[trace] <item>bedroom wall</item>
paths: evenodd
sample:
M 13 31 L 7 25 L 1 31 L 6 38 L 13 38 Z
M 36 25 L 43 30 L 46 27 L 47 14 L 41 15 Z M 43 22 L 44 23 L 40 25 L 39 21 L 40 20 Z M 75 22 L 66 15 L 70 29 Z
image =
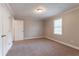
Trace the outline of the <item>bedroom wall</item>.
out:
M 42 20 L 36 20 L 29 17 L 26 17 L 28 18 L 24 20 L 24 38 L 27 39 L 38 38 L 43 37 L 43 32 L 44 34 L 43 27 L 44 29 L 43 25 L 44 25 Z
M 45 33 L 45 37 L 50 38 L 53 40 L 60 42 L 64 42 L 66 44 L 74 47 L 78 49 L 79 49 L 79 7 L 77 8 L 76 8 L 72 10 L 70 10 L 62 14 L 55 17 L 51 17 L 47 19 L 45 23 L 46 23 L 46 25 L 45 29 L 46 29 Z M 62 22 L 63 26 L 62 24 L 63 28 L 62 26 L 63 31 L 62 35 L 57 35 L 53 34 L 53 32 L 54 26 L 52 25 L 54 25 L 53 22 L 56 18 L 60 17 L 61 15 L 62 19 L 63 23 Z

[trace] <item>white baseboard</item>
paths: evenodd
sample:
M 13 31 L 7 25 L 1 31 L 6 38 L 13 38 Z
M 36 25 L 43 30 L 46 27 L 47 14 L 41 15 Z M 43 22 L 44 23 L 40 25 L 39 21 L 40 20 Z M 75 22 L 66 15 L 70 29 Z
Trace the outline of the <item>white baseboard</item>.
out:
M 34 37 L 25 38 L 23 39 L 27 39 L 25 40 L 30 39 L 41 38 L 45 38 L 42 36 L 38 37 Z
M 55 39 L 50 37 L 46 37 L 46 38 L 57 42 L 65 45 L 73 48 L 79 50 L 79 47 L 77 46 L 75 46 L 71 44 L 67 43 L 57 40 L 55 40 Z

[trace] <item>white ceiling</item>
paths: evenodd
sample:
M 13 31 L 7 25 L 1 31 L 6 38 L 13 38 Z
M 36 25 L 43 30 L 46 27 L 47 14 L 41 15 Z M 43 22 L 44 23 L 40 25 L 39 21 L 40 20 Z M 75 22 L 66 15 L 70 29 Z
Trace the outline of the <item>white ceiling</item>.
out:
M 14 13 L 14 17 L 20 19 L 27 19 L 28 16 L 30 18 L 43 19 L 47 17 L 53 16 L 68 10 L 75 7 L 79 6 L 79 4 L 77 3 L 10 3 L 10 5 L 12 9 L 12 10 Z M 40 7 L 38 6 L 44 7 L 46 9 L 46 13 L 45 11 L 44 13 L 39 15 L 34 13 L 33 12 L 35 8 Z

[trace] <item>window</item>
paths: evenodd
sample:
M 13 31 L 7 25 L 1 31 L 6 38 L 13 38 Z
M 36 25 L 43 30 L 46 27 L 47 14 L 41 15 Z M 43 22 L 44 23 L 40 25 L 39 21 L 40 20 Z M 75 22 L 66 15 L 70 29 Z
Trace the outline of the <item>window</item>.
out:
M 57 34 L 62 35 L 62 19 L 60 17 L 59 19 L 55 19 L 54 22 L 54 34 Z

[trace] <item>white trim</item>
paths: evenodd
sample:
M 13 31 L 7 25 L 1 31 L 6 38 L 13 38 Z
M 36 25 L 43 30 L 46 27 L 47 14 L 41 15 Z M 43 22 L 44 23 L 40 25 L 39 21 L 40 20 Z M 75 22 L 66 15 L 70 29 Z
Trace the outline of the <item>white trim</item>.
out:
M 44 38 L 44 36 L 39 36 L 41 37 L 35 37 L 23 38 L 26 40 L 27 39 L 31 39 L 40 38 Z
M 79 6 L 76 7 L 71 9 L 67 11 L 63 11 L 65 12 L 61 14 L 65 14 L 73 11 L 79 9 Z
M 5 5 L 11 14 L 13 17 L 14 15 L 14 13 L 11 7 L 7 2 Z
M 57 42 L 65 45 L 73 48 L 79 50 L 79 47 L 71 44 L 67 43 L 57 40 L 55 40 L 55 39 L 50 37 L 46 37 L 46 38 Z

